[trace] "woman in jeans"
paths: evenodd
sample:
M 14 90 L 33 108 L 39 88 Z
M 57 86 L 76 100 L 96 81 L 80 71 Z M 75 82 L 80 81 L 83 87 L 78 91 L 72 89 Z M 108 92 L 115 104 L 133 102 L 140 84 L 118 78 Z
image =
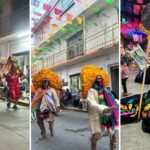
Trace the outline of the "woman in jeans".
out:
M 121 76 L 123 91 L 123 96 L 127 96 L 128 95 L 127 92 L 128 94 L 127 89 L 126 81 L 128 80 L 129 74 L 129 70 L 127 66 L 127 65 L 124 64 L 124 62 L 121 62 Z

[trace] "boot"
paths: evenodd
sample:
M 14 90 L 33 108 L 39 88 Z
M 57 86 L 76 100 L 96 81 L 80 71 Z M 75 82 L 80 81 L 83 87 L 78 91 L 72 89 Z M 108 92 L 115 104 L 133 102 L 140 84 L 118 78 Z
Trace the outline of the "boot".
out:
M 40 118 L 39 119 L 39 114 L 37 112 L 37 123 L 41 131 L 41 138 L 40 136 L 39 140 L 42 140 L 46 138 L 46 132 L 43 120 Z
M 7 109 L 10 109 L 10 103 L 8 101 L 7 105 Z
M 51 135 L 52 136 L 54 136 L 54 121 L 50 121 L 49 123 L 49 127 Z
M 13 107 L 14 110 L 19 110 L 19 109 L 15 104 Z
M 100 140 L 101 136 L 101 134 L 99 133 L 95 133 L 97 134 L 92 135 L 91 142 L 91 150 L 96 150 L 97 141 Z
M 116 150 L 117 148 L 117 140 L 116 142 L 117 139 L 116 134 L 113 134 L 111 138 L 110 136 L 110 150 Z

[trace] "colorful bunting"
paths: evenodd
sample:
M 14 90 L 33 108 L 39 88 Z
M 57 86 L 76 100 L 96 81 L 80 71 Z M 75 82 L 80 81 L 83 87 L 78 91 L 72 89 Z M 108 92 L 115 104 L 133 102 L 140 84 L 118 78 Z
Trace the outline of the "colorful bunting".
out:
M 56 15 L 60 15 L 62 12 L 63 11 L 57 8 L 55 8 L 54 11 Z
M 72 25 L 74 23 L 71 21 L 67 21 L 67 25 L 68 24 Z
M 59 31 L 62 33 L 67 33 L 67 29 L 65 28 L 63 28 Z
M 62 18 L 61 17 L 58 17 L 55 19 L 59 21 L 62 22 Z
M 49 36 L 53 36 L 54 34 L 49 32 L 48 35 Z
M 45 3 L 43 5 L 43 10 L 48 11 L 50 11 L 52 7 L 52 6 L 49 5 Z
M 85 8 L 90 8 L 90 5 L 86 2 L 81 2 L 83 3 L 83 6 L 87 7 Z
M 71 21 L 73 19 L 73 15 L 69 13 L 66 13 L 66 15 L 67 21 Z
M 47 23 L 42 27 L 45 28 L 49 28 L 49 24 Z
M 36 11 L 34 11 L 34 14 L 38 16 L 42 16 L 42 14 Z
M 78 24 L 82 24 L 83 20 L 81 17 L 76 17 Z
M 74 32 L 75 30 L 75 28 L 73 27 L 71 27 L 68 29 L 70 32 Z
M 105 0 L 106 4 L 111 5 L 114 3 L 114 0 Z
M 75 0 L 79 3 L 83 2 L 80 0 L 79 0 Z
M 46 43 L 50 43 L 51 41 L 48 39 L 45 40 Z
M 47 20 L 52 20 L 52 17 L 50 16 L 45 16 L 45 18 L 49 19 Z
M 31 30 L 34 31 L 37 29 L 34 27 L 32 27 Z
M 52 29 L 54 30 L 58 30 L 59 26 L 56 24 L 52 24 Z
M 98 13 L 102 10 L 99 8 L 92 8 L 92 10 L 94 13 Z
M 31 3 L 31 5 L 34 5 L 35 7 L 39 7 L 40 3 L 40 1 L 38 0 L 32 0 Z

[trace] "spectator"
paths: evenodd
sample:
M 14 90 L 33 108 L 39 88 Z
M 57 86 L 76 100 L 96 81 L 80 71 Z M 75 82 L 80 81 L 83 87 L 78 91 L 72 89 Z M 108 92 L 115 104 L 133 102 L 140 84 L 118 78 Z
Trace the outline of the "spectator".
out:
M 129 74 L 129 70 L 127 66 L 127 65 L 124 64 L 124 62 L 121 62 L 121 76 L 123 91 L 123 96 L 127 96 L 128 95 L 127 90 L 126 81 L 128 80 Z

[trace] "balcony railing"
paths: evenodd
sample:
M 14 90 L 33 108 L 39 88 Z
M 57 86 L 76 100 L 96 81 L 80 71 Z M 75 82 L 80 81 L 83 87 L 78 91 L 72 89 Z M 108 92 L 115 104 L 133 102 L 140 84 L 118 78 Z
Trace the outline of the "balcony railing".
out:
M 67 52 L 67 59 L 71 59 L 76 57 L 79 56 L 83 55 L 84 53 L 83 45 L 83 41 L 81 41 L 77 43 L 72 46 L 68 47 Z
M 110 27 L 103 29 L 105 30 L 100 31 L 93 35 L 89 37 L 84 40 L 79 42 L 72 46 L 62 51 L 60 51 L 57 53 L 53 54 L 44 60 L 33 64 L 32 69 L 32 73 L 37 71 L 43 68 L 49 68 L 67 61 L 79 56 L 83 55 L 96 50 L 99 51 L 103 48 L 103 49 L 107 49 L 105 48 L 112 46 L 117 43 L 118 43 L 119 39 L 119 25 L 120 24 L 116 23 L 111 26 L 108 26 Z
M 15 11 L 17 12 L 6 17 L 0 18 L 0 37 L 8 36 L 9 35 L 19 31 L 26 30 L 29 28 L 29 6 L 27 6 L 23 8 L 17 11 Z

